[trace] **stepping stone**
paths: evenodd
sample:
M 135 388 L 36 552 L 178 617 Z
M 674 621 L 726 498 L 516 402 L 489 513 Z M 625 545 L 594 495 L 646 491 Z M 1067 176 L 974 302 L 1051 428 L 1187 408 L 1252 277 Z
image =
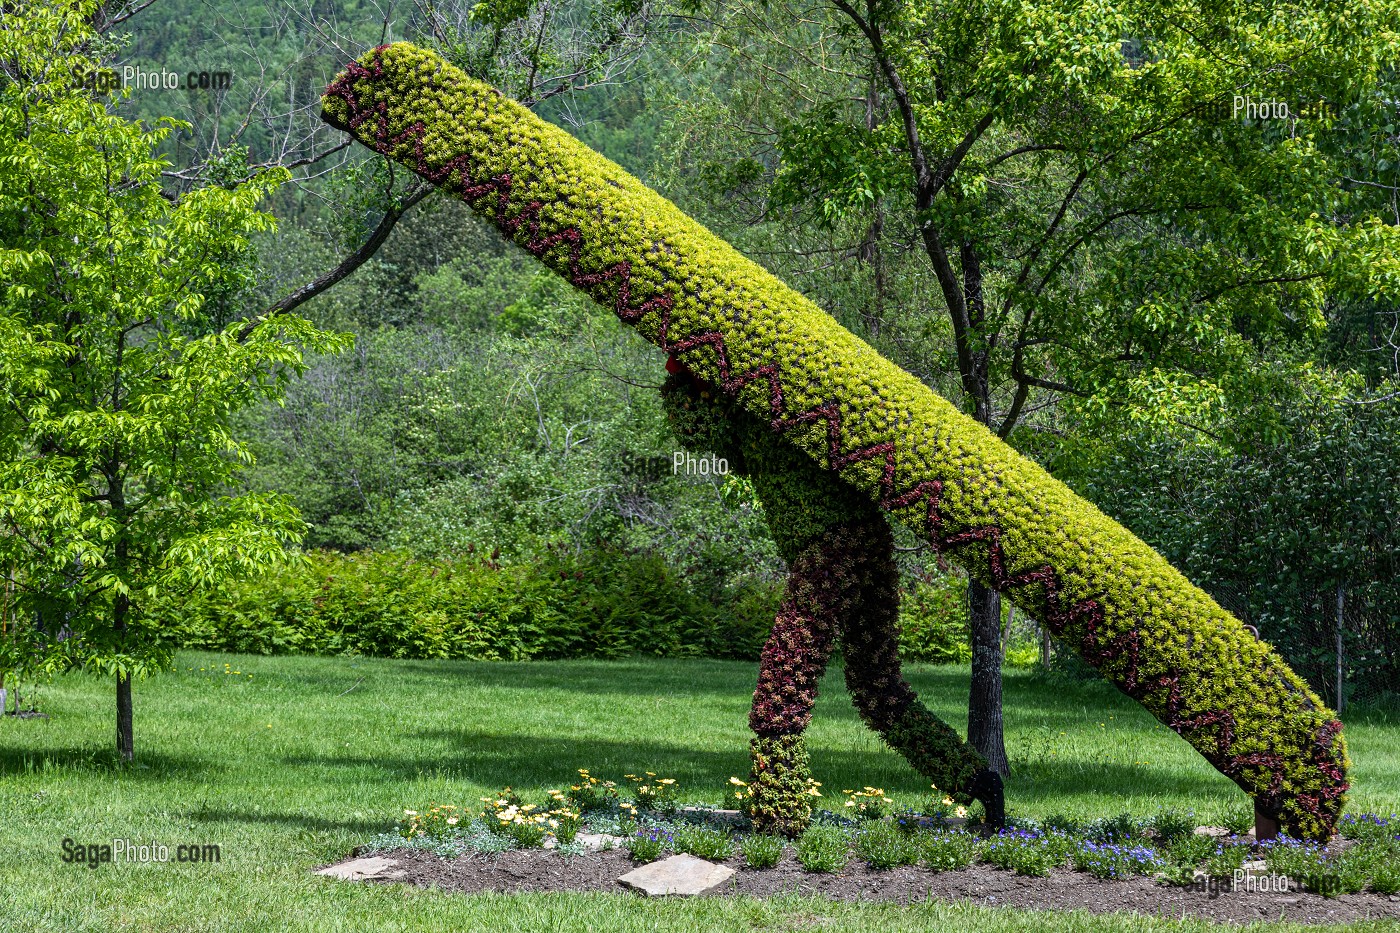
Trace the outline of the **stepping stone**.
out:
M 596 834 L 579 832 L 575 837 L 575 841 L 592 851 L 601 851 L 610 840 L 612 848 L 617 849 L 622 847 L 625 837 L 606 834 Z
M 644 865 L 620 877 L 618 883 L 651 896 L 681 895 L 685 896 L 702 894 L 719 886 L 736 873 L 733 869 L 685 854 L 681 854 Z
M 354 859 L 318 870 L 317 874 L 344 880 L 356 881 L 380 878 L 398 878 L 406 876 L 403 871 L 390 871 L 399 863 L 395 860 L 381 857 L 365 857 Z

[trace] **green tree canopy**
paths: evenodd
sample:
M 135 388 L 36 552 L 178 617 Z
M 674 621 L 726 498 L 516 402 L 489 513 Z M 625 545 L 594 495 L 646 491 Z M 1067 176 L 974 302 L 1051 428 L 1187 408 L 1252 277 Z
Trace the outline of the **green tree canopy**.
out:
M 153 152 L 176 124 L 143 125 L 114 115 L 112 95 L 71 86 L 73 70 L 102 68 L 89 25 L 93 3 L 69 5 L 38 0 L 8 11 L 0 37 L 0 371 L 0 565 L 16 575 L 19 607 L 37 629 L 43 656 L 28 661 L 55 667 L 84 667 L 116 676 L 118 684 L 118 751 L 132 758 L 130 682 L 167 663 L 159 632 L 151 629 L 145 612 L 152 604 L 272 564 L 302 535 L 302 522 L 283 496 L 223 494 L 251 456 L 228 429 L 231 414 L 261 398 L 274 397 L 302 363 L 303 348 L 330 352 L 344 341 L 290 315 L 218 330 L 206 318 L 204 296 L 248 275 L 248 236 L 274 224 L 256 205 L 286 177 L 282 169 L 261 173 L 243 183 L 200 187 L 175 197 L 162 190 L 162 162 Z

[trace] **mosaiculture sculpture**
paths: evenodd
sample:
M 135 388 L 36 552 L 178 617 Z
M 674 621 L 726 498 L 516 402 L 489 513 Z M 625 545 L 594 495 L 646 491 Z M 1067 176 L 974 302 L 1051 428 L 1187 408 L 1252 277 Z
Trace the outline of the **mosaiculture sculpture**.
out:
M 667 405 L 682 436 L 747 456 L 756 489 L 793 524 L 773 527 L 793 574 L 764 658 L 754 709 L 755 823 L 790 832 L 803 821 L 805 803 L 791 792 L 805 781 L 800 735 L 832 637 L 844 639 L 848 681 L 867 722 L 958 800 L 982 799 L 992 814 L 1001 796 L 973 751 L 918 703 L 899 676 L 894 648 L 887 515 L 912 529 L 979 582 L 998 589 L 1186 741 L 1253 798 L 1261 831 L 1276 825 L 1293 837 L 1322 839 L 1330 834 L 1344 804 L 1348 763 L 1339 720 L 1274 651 L 1142 542 L 773 277 L 612 162 L 429 51 L 400 43 L 374 49 L 346 68 L 323 98 L 323 119 L 470 204 L 512 240 L 668 353 L 673 361 Z M 818 563 L 827 568 L 821 581 L 803 580 Z

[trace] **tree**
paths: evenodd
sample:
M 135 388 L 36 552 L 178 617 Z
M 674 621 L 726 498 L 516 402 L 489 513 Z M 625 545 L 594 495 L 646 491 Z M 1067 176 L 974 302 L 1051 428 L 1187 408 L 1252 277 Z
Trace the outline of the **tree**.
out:
M 766 171 L 764 216 L 827 226 L 856 241 L 841 257 L 847 269 L 904 250 L 919 254 L 918 274 L 933 277 L 963 409 L 999 437 L 1023 443 L 1028 414 L 1061 399 L 1111 420 L 1193 425 L 1230 394 L 1290 376 L 1249 366 L 1260 340 L 1297 338 L 1323 326 L 1323 306 L 1337 296 L 1394 289 L 1395 230 L 1351 209 L 1353 195 L 1336 185 L 1341 167 L 1320 142 L 1371 87 L 1396 33 L 1394 4 L 1368 5 L 1343 22 L 1322 3 L 1295 3 L 1283 18 L 1274 4 L 1035 3 L 831 0 L 821 3 L 725 4 L 710 20 L 720 48 L 732 49 L 743 105 L 722 114 L 756 142 L 751 153 L 724 153 L 730 162 Z M 998 593 L 975 585 L 968 589 L 974 652 L 968 728 L 973 745 L 1003 770 Z M 876 300 L 881 328 L 917 309 Z M 876 271 L 872 288 L 895 299 L 891 276 Z M 794 67 L 770 69 L 775 53 Z
M 171 199 L 163 192 L 157 146 L 178 124 L 168 120 L 151 127 L 112 114 L 113 94 L 74 86 L 73 74 L 102 67 L 92 52 L 91 1 L 70 5 L 39 1 L 18 3 L 0 28 L 0 130 L 5 157 L 0 163 L 0 495 L 0 567 L 16 576 L 16 607 L 41 635 L 35 640 L 53 666 L 93 670 L 117 678 L 117 754 L 134 759 L 131 682 L 168 664 L 169 650 L 147 616 L 153 604 L 274 564 L 302 535 L 303 523 L 283 496 L 224 493 L 251 456 L 228 429 L 230 415 L 260 399 L 277 397 L 307 351 L 330 352 L 345 341 L 289 314 L 249 327 L 210 328 L 203 296 L 248 275 L 249 235 L 274 225 L 256 205 L 287 176 L 278 168 L 235 183 L 204 185 Z

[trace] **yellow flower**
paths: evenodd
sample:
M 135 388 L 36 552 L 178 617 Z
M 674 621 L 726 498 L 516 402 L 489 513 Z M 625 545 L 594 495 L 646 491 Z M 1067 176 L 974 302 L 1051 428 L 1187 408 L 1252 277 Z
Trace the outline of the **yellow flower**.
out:
M 739 786 L 747 786 L 746 782 L 743 781 L 736 777 L 732 777 L 729 779 L 729 783 Z
M 665 785 L 675 784 L 675 779 L 662 779 L 656 782 Z

